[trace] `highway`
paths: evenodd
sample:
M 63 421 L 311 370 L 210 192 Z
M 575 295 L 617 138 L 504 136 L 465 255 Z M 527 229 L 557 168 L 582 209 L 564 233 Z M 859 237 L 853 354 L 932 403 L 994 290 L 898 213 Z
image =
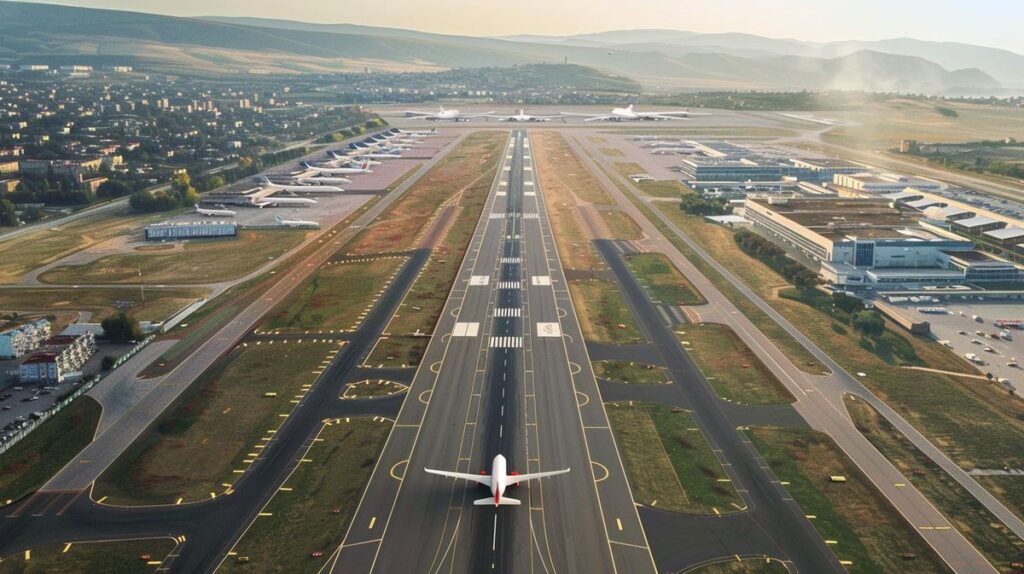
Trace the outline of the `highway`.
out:
M 334 564 L 332 572 L 656 572 L 597 389 L 553 241 L 525 132 L 517 129 L 512 136 L 456 282 L 411 388 Z M 425 467 L 474 473 L 489 468 L 492 457 L 500 453 L 508 457 L 510 470 L 530 473 L 571 467 L 571 473 L 511 488 L 506 495 L 522 500 L 522 506 L 475 507 L 472 501 L 490 494 L 480 486 L 424 473 Z
M 641 226 L 646 239 L 635 243 L 638 249 L 664 253 L 709 302 L 700 310 L 701 320 L 728 325 L 796 397 L 795 408 L 811 427 L 828 434 L 905 519 L 910 523 L 949 566 L 957 573 L 992 573 L 997 571 L 985 558 L 855 427 L 842 401 L 844 394 L 851 393 L 868 400 L 915 445 L 964 486 L 1001 520 L 1019 535 L 1024 529 L 1018 530 L 1021 521 L 887 405 L 867 389 L 727 269 L 719 263 L 654 206 L 650 207 L 657 218 L 727 280 L 782 327 L 833 373 L 821 376 L 809 375 L 801 370 L 762 332 L 642 214 L 581 146 L 585 145 L 575 138 L 570 140 L 577 153 L 619 205 Z M 623 178 L 616 176 L 640 201 L 650 204 L 650 200 Z

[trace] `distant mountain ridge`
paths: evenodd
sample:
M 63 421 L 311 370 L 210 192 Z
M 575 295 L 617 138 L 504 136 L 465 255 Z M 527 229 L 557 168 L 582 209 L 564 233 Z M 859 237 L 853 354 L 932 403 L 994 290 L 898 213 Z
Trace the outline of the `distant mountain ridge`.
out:
M 324 24 L 242 17 L 180 18 L 143 13 L 0 1 L 0 61 L 19 63 L 36 61 L 100 61 L 117 57 L 175 73 L 315 73 L 369 69 L 389 71 L 436 71 L 446 69 L 568 62 L 636 80 L 647 89 L 758 89 L 762 90 L 851 89 L 939 94 L 956 93 L 987 95 L 1002 89 L 1002 83 L 978 64 L 950 67 L 913 52 L 928 51 L 930 44 L 909 40 L 894 40 L 885 46 L 906 53 L 896 54 L 873 48 L 873 43 L 839 43 L 820 45 L 741 34 L 706 34 L 669 30 L 628 30 L 564 37 L 481 38 L 347 24 Z M 980 55 L 991 55 L 991 49 L 953 44 L 935 52 L 947 61 L 965 65 Z M 1010 76 L 1019 64 L 1024 71 L 1024 57 L 1004 51 L 996 70 Z

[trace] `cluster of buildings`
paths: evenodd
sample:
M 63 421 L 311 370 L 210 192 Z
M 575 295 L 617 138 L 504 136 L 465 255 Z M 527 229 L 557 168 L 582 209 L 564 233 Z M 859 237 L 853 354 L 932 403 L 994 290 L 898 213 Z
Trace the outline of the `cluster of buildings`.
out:
M 51 327 L 49 321 L 40 319 L 11 328 L 0 333 L 0 360 L 7 360 L 16 359 L 39 347 L 51 334 Z
M 62 382 L 68 374 L 79 371 L 96 351 L 95 336 L 90 330 L 77 335 L 58 335 L 47 338 L 40 347 L 23 361 L 18 369 L 21 382 L 28 382 L 58 384 Z
M 816 270 L 825 281 L 845 288 L 998 284 L 1024 281 L 1024 270 L 1013 261 L 1024 260 L 1024 205 L 1007 200 L 979 200 L 974 194 L 929 179 L 874 170 L 865 165 L 839 159 L 798 157 L 799 151 L 765 145 L 743 143 L 645 140 L 640 145 L 652 149 L 652 153 L 682 156 L 676 167 L 685 183 L 702 194 L 733 200 L 737 216 Z
M 21 382 L 61 383 L 68 374 L 79 371 L 96 351 L 95 329 L 70 327 L 58 335 L 51 335 L 51 323 L 45 319 L 39 319 L 10 328 L 0 333 L 0 360 L 15 360 L 24 357 L 19 366 L 19 377 Z

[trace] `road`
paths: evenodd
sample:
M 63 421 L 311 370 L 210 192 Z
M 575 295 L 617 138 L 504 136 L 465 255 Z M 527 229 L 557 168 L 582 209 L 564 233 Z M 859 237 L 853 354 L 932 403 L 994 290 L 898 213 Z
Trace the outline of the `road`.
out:
M 426 162 L 413 175 L 343 230 L 320 234 L 323 245 L 286 273 L 258 299 L 251 303 L 162 379 L 159 384 L 101 434 L 45 485 L 42 490 L 78 490 L 86 488 L 143 433 L 162 412 L 209 367 L 254 328 L 262 317 L 332 256 L 348 240 L 379 216 L 444 155 L 440 154 L 434 160 Z
M 537 182 L 526 132 L 517 130 L 513 135 L 441 319 L 334 564 L 332 572 L 656 572 L 612 436 L 581 337 Z M 475 507 L 472 502 L 489 494 L 475 485 L 423 473 L 425 467 L 471 472 L 489 468 L 491 458 L 500 452 L 508 458 L 510 471 L 535 472 L 571 467 L 571 473 L 518 486 L 507 494 L 523 501 L 521 506 Z
M 1019 536 L 1024 533 L 1020 520 L 887 405 L 867 389 L 727 269 L 719 263 L 666 217 L 647 197 L 624 178 L 615 176 L 633 195 L 650 206 L 656 217 L 746 297 L 772 318 L 833 373 L 826 376 L 809 375 L 801 370 L 763 333 L 643 215 L 581 146 L 586 146 L 596 153 L 593 147 L 576 138 L 571 138 L 572 147 L 615 200 L 641 227 L 646 239 L 636 243 L 639 250 L 664 253 L 709 302 L 701 312 L 702 320 L 729 325 L 744 342 L 773 372 L 797 399 L 795 407 L 812 428 L 828 434 L 908 522 L 915 527 L 946 563 L 957 573 L 996 572 L 989 563 L 910 482 L 854 426 L 843 402 L 843 395 L 854 394 L 867 400 L 919 448 L 961 484 L 968 488 L 978 499 Z

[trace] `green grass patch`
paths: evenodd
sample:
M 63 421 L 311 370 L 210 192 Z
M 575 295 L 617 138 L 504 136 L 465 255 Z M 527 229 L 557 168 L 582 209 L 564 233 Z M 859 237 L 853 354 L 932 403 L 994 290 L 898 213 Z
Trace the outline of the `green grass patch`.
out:
M 627 256 L 627 263 L 634 274 L 647 289 L 652 300 L 669 305 L 700 305 L 707 302 L 693 286 L 672 263 L 665 255 L 658 253 L 645 253 Z
M 366 364 L 375 367 L 393 366 L 402 367 L 418 366 L 430 341 L 430 336 L 395 336 L 381 337 L 366 362 Z
M 89 396 L 82 396 L 34 430 L 0 456 L 0 504 L 5 504 L 9 500 L 16 500 L 35 491 L 44 484 L 91 442 L 101 416 L 101 406 Z
M 639 225 L 634 221 L 630 215 L 620 210 L 614 209 L 603 209 L 598 212 L 610 231 L 612 239 L 629 240 L 638 240 L 643 238 L 643 234 Z
M 310 330 L 355 329 L 362 321 L 360 314 L 366 313 L 366 306 L 372 303 L 375 296 L 403 263 L 404 259 L 382 259 L 359 262 L 326 264 L 308 280 L 300 290 L 293 291 L 264 321 L 261 329 L 288 332 L 298 332 Z
M 142 280 L 150 284 L 210 283 L 240 278 L 298 246 L 307 236 L 308 231 L 294 230 L 272 230 L 248 231 L 242 230 L 237 238 L 186 241 L 182 250 L 141 252 L 107 256 L 83 265 L 58 267 L 40 275 L 40 281 L 55 284 L 134 284 L 139 282 L 141 268 Z
M 246 468 L 256 445 L 285 420 L 280 414 L 291 412 L 295 405 L 289 401 L 304 393 L 303 386 L 313 383 L 323 361 L 339 348 L 336 343 L 255 344 L 235 349 L 193 384 L 167 413 L 97 480 L 93 495 L 97 498 L 107 495 L 110 504 L 162 504 L 209 499 L 211 493 L 222 494 L 240 475 L 233 470 Z
M 72 574 L 93 573 L 116 574 L 144 574 L 153 573 L 158 566 L 149 562 L 161 563 L 175 548 L 177 544 L 169 538 L 149 538 L 145 539 L 94 542 L 76 542 L 67 547 L 65 543 L 48 545 L 31 550 L 30 556 L 27 560 L 24 553 L 4 558 L 0 563 L 0 574 Z
M 210 290 L 203 288 L 145 288 L 145 301 L 140 290 L 124 288 L 93 288 L 83 287 L 72 292 L 65 288 L 44 288 L 4 289 L 0 302 L 0 311 L 27 311 L 58 314 L 62 313 L 87 311 L 94 313 L 94 321 L 116 313 L 123 308 L 139 321 L 164 321 L 189 304 L 208 295 Z
M 743 503 L 690 414 L 666 405 L 651 403 L 609 403 L 606 408 L 627 472 L 636 502 L 665 510 L 680 512 L 705 514 L 734 512 L 741 509 Z
M 354 418 L 349 422 L 325 426 L 319 434 L 320 442 L 315 442 L 303 458 L 312 460 L 301 464 L 283 485 L 291 491 L 279 490 L 263 510 L 270 516 L 258 516 L 234 548 L 237 556 L 248 558 L 245 563 L 229 556 L 218 572 L 263 572 L 298 573 L 319 572 L 331 559 L 333 550 L 339 546 L 391 428 L 386 421 L 377 422 L 367 418 Z M 313 552 L 323 552 L 322 556 L 314 557 Z
M 569 289 L 580 324 L 583 335 L 588 341 L 610 344 L 631 344 L 645 342 L 621 293 L 613 282 L 601 279 L 589 280 L 569 280 Z
M 1015 572 L 1007 565 L 1024 557 L 1024 541 L 1019 539 L 957 482 L 915 447 L 871 406 L 862 400 L 847 396 L 845 403 L 856 426 L 875 447 L 906 476 L 915 487 L 1001 572 Z M 1021 512 L 1021 477 L 1005 477 L 1018 483 L 1012 491 L 1001 488 L 1009 481 L 994 481 L 989 477 L 978 477 L 980 481 L 1013 510 Z
M 852 561 L 846 568 L 852 574 L 873 574 L 878 572 L 925 573 L 950 572 L 948 568 L 912 526 L 905 521 L 857 468 L 825 434 L 805 429 L 756 428 L 746 432 L 770 467 L 805 514 L 816 517 L 810 521 L 826 541 L 839 559 Z M 902 555 L 907 552 L 916 554 L 915 560 L 903 560 Z M 831 482 L 831 476 L 844 476 L 847 482 Z
M 665 384 L 669 382 L 666 371 L 658 366 L 643 363 L 628 361 L 605 360 L 593 362 L 593 368 L 596 376 L 610 381 L 633 384 Z
M 776 377 L 729 327 L 717 324 L 680 325 L 677 336 L 720 397 L 742 404 L 789 404 L 795 399 Z

